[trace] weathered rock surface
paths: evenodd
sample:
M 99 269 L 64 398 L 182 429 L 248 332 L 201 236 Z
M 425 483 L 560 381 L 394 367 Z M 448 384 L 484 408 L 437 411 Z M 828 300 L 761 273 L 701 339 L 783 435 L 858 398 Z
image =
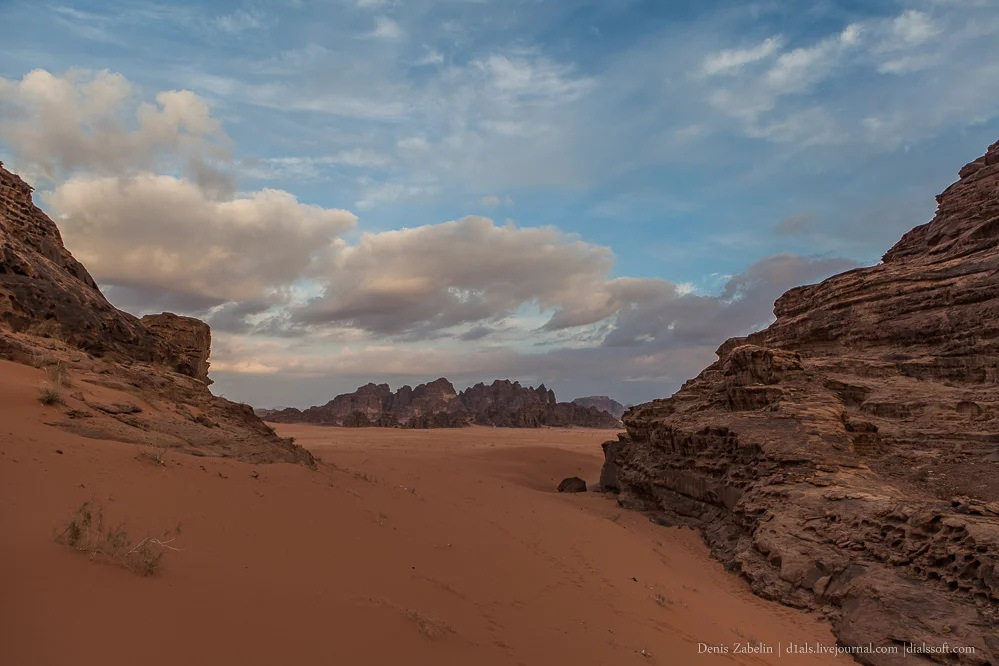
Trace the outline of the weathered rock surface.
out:
M 588 396 L 574 399 L 573 403 L 583 407 L 594 407 L 601 411 L 605 411 L 619 419 L 624 415 L 628 407 L 617 401 L 607 396 Z
M 31 187 L 0 164 L 0 358 L 41 367 L 58 366 L 67 377 L 118 392 L 120 400 L 110 405 L 91 401 L 79 390 L 66 399 L 65 413 L 51 424 L 91 437 L 108 438 L 211 455 L 230 456 L 253 462 L 280 461 L 315 464 L 309 452 L 278 436 L 255 415 L 251 407 L 213 396 L 207 388 L 210 327 L 197 320 L 166 313 L 139 319 L 110 305 L 89 273 L 65 248 L 56 224 L 33 204 Z
M 776 322 L 764 331 L 722 344 L 716 361 L 673 396 L 632 408 L 623 418 L 628 436 L 605 445 L 607 460 L 601 485 L 620 489 L 619 501 L 626 506 L 663 512 L 668 522 L 700 527 L 715 555 L 749 580 L 756 593 L 799 607 L 825 610 L 842 645 L 948 645 L 974 648 L 974 653 L 933 655 L 934 662 L 999 664 L 999 260 L 999 142 L 960 172 L 960 180 L 939 196 L 936 218 L 904 235 L 877 266 L 849 271 L 816 285 L 790 290 L 775 303 Z M 865 664 L 904 664 L 922 657 L 900 655 L 856 654 Z
M 456 427 L 452 426 L 421 426 L 420 423 L 442 423 L 454 420 L 448 415 L 463 414 L 463 410 L 453 385 L 444 377 L 428 383 L 419 385 L 414 389 L 406 384 L 393 393 L 388 384 L 370 383 L 360 387 L 354 392 L 339 395 L 324 405 L 312 407 L 302 410 L 291 408 L 270 412 L 267 417 L 271 422 L 306 423 L 354 427 L 378 425 L 385 427 L 409 424 L 409 427 Z
M 448 379 L 441 378 L 414 388 L 405 385 L 393 393 L 387 384 L 368 384 L 351 393 L 339 395 L 325 405 L 302 410 L 291 408 L 267 412 L 268 421 L 283 423 L 309 423 L 355 427 L 373 425 L 387 427 L 432 428 L 462 427 L 471 423 L 501 427 L 585 427 L 608 428 L 620 427 L 619 419 L 594 407 L 584 407 L 570 403 L 558 403 L 554 392 L 543 385 L 536 387 L 524 387 L 508 380 L 496 380 L 490 385 L 479 383 L 457 394 Z

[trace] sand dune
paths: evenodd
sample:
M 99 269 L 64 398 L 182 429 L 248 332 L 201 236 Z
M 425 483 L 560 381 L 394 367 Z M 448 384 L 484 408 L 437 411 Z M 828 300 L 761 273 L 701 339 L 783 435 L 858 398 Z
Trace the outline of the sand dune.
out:
M 610 431 L 477 429 L 418 431 L 278 426 L 324 460 L 317 472 L 292 464 L 251 465 L 231 460 L 167 453 L 165 467 L 139 458 L 136 444 L 85 438 L 47 425 L 61 408 L 41 406 L 36 398 L 42 371 L 2 361 L 0 365 L 0 584 L 0 662 L 6 666 L 152 664 L 683 664 L 849 663 L 846 658 L 763 655 L 698 655 L 698 643 L 728 645 L 748 641 L 834 644 L 827 626 L 816 618 L 760 599 L 710 557 L 694 531 L 656 526 L 640 515 L 619 510 L 611 499 L 594 494 L 568 496 L 551 492 L 561 477 L 573 474 L 595 480 L 600 464 L 600 443 Z M 167 552 L 161 574 L 147 579 L 115 566 L 99 564 L 53 541 L 52 532 L 83 502 L 92 497 L 102 502 L 109 518 L 125 522 L 135 537 L 182 525 L 178 552 Z

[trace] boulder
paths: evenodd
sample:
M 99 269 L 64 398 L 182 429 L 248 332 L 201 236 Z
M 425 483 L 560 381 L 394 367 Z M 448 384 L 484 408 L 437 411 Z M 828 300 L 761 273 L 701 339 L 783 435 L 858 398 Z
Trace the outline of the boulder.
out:
M 585 481 L 578 477 L 567 477 L 561 481 L 557 488 L 558 492 L 579 493 L 587 491 L 587 486 Z

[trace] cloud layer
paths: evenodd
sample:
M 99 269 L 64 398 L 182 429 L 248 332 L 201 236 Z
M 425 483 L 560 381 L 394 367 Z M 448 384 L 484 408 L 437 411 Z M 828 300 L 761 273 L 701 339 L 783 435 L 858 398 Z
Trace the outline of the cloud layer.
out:
M 68 241 L 116 303 L 138 310 L 172 309 L 204 317 L 214 326 L 217 387 L 262 404 L 312 404 L 370 379 L 417 381 L 444 373 L 459 382 L 505 376 L 554 384 L 562 395 L 609 393 L 627 402 L 667 394 L 707 362 L 721 340 L 767 325 L 773 299 L 785 289 L 876 258 L 904 231 L 932 215 L 933 196 L 999 132 L 999 23 L 989 2 L 916 0 L 887 3 L 814 3 L 807 12 L 790 12 L 780 3 L 596 3 L 574 0 L 515 6 L 498 2 L 296 1 L 223 8 L 199 2 L 111 1 L 83 9 L 13 0 L 0 4 L 0 37 L 8 48 L 0 70 L 0 157 L 30 178 Z

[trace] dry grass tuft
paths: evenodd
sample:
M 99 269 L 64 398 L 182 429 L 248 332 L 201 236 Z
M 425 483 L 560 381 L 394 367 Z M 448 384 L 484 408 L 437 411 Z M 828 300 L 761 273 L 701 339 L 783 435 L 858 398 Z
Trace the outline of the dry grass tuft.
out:
M 139 452 L 137 458 L 150 461 L 161 466 L 165 466 L 166 465 L 164 457 L 169 447 L 162 447 L 158 449 L 145 449 Z
M 39 388 L 39 400 L 43 405 L 50 406 L 63 404 L 64 402 L 61 390 L 55 385 L 44 383 Z
M 134 544 L 123 524 L 112 526 L 105 521 L 102 507 L 89 500 L 78 508 L 62 531 L 55 535 L 55 541 L 78 551 L 89 553 L 91 559 L 119 565 L 142 576 L 153 576 L 160 570 L 162 558 L 166 550 L 180 550 L 171 545 L 180 533 L 179 524 L 173 531 L 165 533 L 158 538 L 146 537 Z

